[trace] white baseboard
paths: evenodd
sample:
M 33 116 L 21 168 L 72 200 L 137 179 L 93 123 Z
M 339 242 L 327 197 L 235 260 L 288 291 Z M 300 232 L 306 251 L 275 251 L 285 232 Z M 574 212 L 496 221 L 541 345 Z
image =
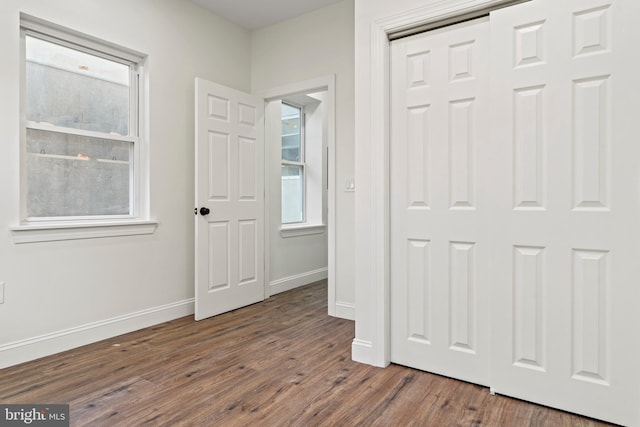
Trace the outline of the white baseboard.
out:
M 60 331 L 6 344 L 0 346 L 0 369 L 68 350 L 120 335 L 193 314 L 194 310 L 194 298 L 152 308 L 129 314 Z
M 327 279 L 328 275 L 328 267 L 319 269 L 292 276 L 275 280 L 269 283 L 269 295 L 273 295 L 300 287 L 320 280 Z
M 385 367 L 389 365 L 386 363 L 382 360 L 374 353 L 373 344 L 372 342 L 366 341 L 359 339 L 355 338 L 352 342 L 352 359 L 353 361 L 378 367 Z
M 335 317 L 350 320 L 355 320 L 355 304 L 337 301 L 335 304 Z
M 352 360 L 356 362 L 367 364 L 371 364 L 372 342 L 362 340 L 355 338 L 352 342 Z

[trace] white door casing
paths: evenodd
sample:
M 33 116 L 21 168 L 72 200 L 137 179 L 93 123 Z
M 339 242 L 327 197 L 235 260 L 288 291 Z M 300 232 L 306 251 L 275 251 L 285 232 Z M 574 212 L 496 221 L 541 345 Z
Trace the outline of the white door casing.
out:
M 487 280 L 489 253 L 487 222 L 489 187 L 482 181 L 489 166 L 486 148 L 489 142 L 489 22 L 487 17 L 392 42 L 391 48 L 391 180 L 390 184 L 391 222 L 391 361 L 397 363 L 484 385 L 489 382 L 489 288 Z
M 260 98 L 198 78 L 195 82 L 196 112 L 196 146 L 195 153 L 196 175 L 196 198 L 197 214 L 195 220 L 196 263 L 195 268 L 195 319 L 199 320 L 263 300 L 265 295 L 264 286 L 264 101 Z M 211 211 L 206 215 L 202 215 L 199 210 L 204 207 Z

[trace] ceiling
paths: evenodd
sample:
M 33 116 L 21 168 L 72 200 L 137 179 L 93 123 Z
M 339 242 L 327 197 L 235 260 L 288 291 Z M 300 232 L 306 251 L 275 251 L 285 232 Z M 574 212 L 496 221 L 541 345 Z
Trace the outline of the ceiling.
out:
M 319 9 L 331 4 L 336 3 L 341 0 L 191 0 L 194 2 L 235 23 L 249 30 L 254 30 Z

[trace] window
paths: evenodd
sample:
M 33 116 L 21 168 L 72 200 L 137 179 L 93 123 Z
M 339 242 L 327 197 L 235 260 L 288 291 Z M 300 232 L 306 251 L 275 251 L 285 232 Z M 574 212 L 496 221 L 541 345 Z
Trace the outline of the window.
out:
M 22 72 L 21 91 L 22 130 L 21 135 L 21 193 L 20 226 L 10 228 L 16 243 L 152 233 L 157 223 L 148 219 L 146 156 L 141 129 L 143 113 L 142 95 L 143 55 L 21 13 Z
M 22 222 L 135 218 L 141 215 L 140 181 L 141 136 L 139 132 L 139 77 L 142 58 L 104 43 L 34 21 L 22 19 L 22 34 L 24 46 L 23 69 L 23 190 Z
M 327 92 L 322 90 L 303 93 L 292 94 L 273 102 L 274 110 L 269 115 L 271 124 L 278 127 L 279 152 L 274 160 L 279 162 L 278 168 L 279 180 L 272 182 L 280 186 L 280 235 L 284 238 L 320 234 L 325 232 L 328 182 L 327 165 L 328 151 L 327 147 L 328 135 L 327 129 L 328 123 L 326 111 L 328 99 Z
M 281 149 L 281 220 L 283 224 L 301 223 L 305 221 L 305 148 L 304 125 L 304 113 L 302 107 L 283 102 L 281 109 L 281 135 L 282 140 Z

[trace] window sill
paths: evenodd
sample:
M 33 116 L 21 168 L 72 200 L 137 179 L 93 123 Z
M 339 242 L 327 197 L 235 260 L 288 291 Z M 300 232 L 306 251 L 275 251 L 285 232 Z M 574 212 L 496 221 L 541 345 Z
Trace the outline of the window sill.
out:
M 326 226 L 323 224 L 297 224 L 293 225 L 282 226 L 280 229 L 280 233 L 281 237 L 285 238 L 305 236 L 310 235 L 321 234 L 325 232 Z
M 153 234 L 157 227 L 158 221 L 112 221 L 110 222 L 82 223 L 23 225 L 15 227 L 10 227 L 10 232 L 15 244 L 71 240 L 109 237 Z

